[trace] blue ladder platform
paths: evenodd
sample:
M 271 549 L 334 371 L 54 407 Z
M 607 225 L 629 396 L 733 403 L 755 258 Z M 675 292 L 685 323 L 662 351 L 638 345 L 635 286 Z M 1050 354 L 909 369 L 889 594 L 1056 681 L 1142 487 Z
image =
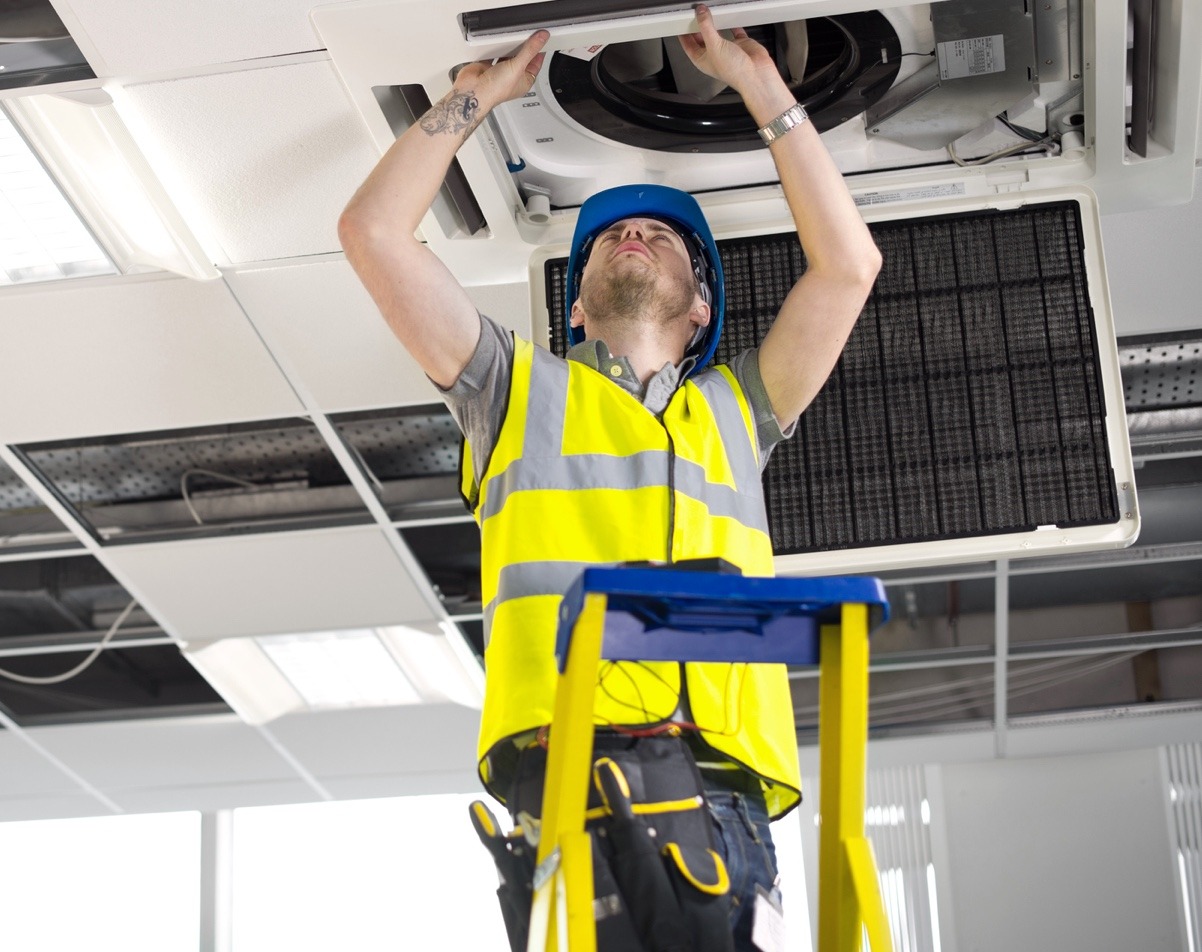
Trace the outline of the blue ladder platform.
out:
M 868 577 L 782 578 L 746 577 L 735 574 L 670 569 L 672 568 L 586 568 L 565 595 L 561 604 L 556 646 L 558 669 L 563 672 L 574 625 L 590 592 L 607 596 L 601 659 L 614 660 L 673 661 L 735 661 L 813 665 L 819 664 L 819 627 L 839 624 L 842 605 L 851 603 L 868 605 L 870 631 L 889 619 L 889 607 L 881 580 Z

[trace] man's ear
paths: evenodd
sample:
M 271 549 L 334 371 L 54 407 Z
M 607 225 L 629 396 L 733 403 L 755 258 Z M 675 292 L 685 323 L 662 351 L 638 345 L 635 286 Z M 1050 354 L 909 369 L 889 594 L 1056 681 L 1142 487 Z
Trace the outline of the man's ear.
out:
M 710 323 L 711 315 L 711 310 L 710 305 L 704 302 L 700 295 L 696 295 L 689 316 L 692 323 L 700 327 L 706 327 Z
M 571 309 L 570 326 L 574 328 L 583 326 L 585 318 L 585 312 L 578 298 L 573 304 Z

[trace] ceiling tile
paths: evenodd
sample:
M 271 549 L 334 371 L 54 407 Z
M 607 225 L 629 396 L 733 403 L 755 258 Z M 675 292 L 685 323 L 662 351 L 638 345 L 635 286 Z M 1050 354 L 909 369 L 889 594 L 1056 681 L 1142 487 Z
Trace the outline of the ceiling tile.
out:
M 339 250 L 335 226 L 342 209 L 379 157 L 328 61 L 318 61 L 127 86 L 125 92 L 143 127 L 156 141 L 144 147 L 163 160 L 156 168 L 183 208 L 195 210 L 233 263 L 326 253 Z M 197 221 L 193 223 L 199 233 L 206 227 Z
M 476 741 L 479 727 L 480 711 L 452 704 L 427 704 L 382 708 L 302 713 L 288 716 L 270 724 L 271 733 L 324 784 L 366 778 L 425 774 L 474 776 L 476 765 Z M 462 789 L 475 789 L 474 785 Z
M 224 784 L 293 782 L 299 779 L 294 769 L 276 752 L 259 731 L 242 723 L 231 714 L 218 717 L 115 722 L 89 725 L 39 728 L 34 731 L 39 743 L 123 807 L 125 793 L 142 789 Z
M 114 546 L 106 550 L 106 561 L 165 627 L 186 641 L 210 640 L 223 637 L 346 629 L 434 620 L 432 611 L 379 528 L 367 527 L 280 533 L 144 545 Z
M 0 773 L 0 818 L 4 818 L 6 806 L 10 801 L 26 798 L 48 796 L 69 798 L 83 794 L 80 786 L 26 743 L 14 731 L 0 731 L 0 764 L 4 765 Z M 88 797 L 94 804 L 99 805 L 93 798 Z
M 0 357 L 0 439 L 11 443 L 233 422 L 293 415 L 301 408 L 296 396 L 223 283 L 151 278 L 54 285 L 36 289 L 0 289 L 4 313 L 3 346 Z
M 47 796 L 41 795 L 33 798 L 0 799 L 0 822 L 17 821 L 29 821 L 112 815 L 112 811 L 95 798 L 86 795 L 66 796 Z
M 440 402 L 439 393 L 393 335 L 346 260 L 338 259 L 279 268 L 237 271 L 227 278 L 238 300 L 293 379 L 306 390 L 317 406 L 329 412 L 353 409 Z M 467 288 L 476 306 L 509 328 L 529 337 L 529 306 L 527 285 L 522 284 Z
M 92 66 L 106 68 L 106 75 L 133 75 L 253 59 L 317 49 L 322 46 L 308 19 L 313 0 L 208 0 L 204 3 L 164 3 L 151 0 L 61 0 L 55 5 L 62 10 L 83 50 L 104 62 Z M 75 24 L 70 23 L 69 14 L 74 14 Z
M 1101 220 L 1116 331 L 1120 336 L 1198 328 L 1202 323 L 1199 303 L 1202 299 L 1202 270 L 1197 265 L 1202 259 L 1202 172 L 1201 168 L 1195 176 L 1195 198 L 1189 204 L 1102 216 Z

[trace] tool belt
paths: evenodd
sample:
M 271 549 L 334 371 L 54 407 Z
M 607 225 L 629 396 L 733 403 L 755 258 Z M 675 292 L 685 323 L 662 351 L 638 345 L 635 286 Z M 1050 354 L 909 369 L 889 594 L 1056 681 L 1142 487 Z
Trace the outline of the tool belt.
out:
M 593 776 L 586 815 L 593 853 L 594 904 L 598 952 L 730 952 L 733 948 L 729 922 L 729 880 L 715 840 L 714 824 L 705 805 L 702 780 L 690 749 L 681 737 L 665 735 L 638 737 L 602 732 L 595 736 Z M 526 950 L 536 848 L 531 833 L 541 813 L 547 751 L 536 745 L 522 752 L 508 802 L 518 828 L 507 838 L 496 832 L 496 823 L 481 802 L 472 804 L 473 823 L 497 863 L 502 885 L 498 891 L 512 950 Z

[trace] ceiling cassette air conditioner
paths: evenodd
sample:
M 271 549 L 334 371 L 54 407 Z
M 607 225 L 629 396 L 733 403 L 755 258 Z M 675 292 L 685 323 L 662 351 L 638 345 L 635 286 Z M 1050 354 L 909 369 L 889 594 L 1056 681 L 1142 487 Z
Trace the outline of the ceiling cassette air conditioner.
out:
M 1187 201 L 1192 195 L 1202 73 L 1201 0 L 1131 0 L 1130 4 L 1075 0 L 941 0 L 935 3 L 869 4 L 855 0 L 715 0 L 710 4 L 719 27 L 743 26 L 773 51 L 782 74 L 807 106 L 859 203 L 898 206 L 942 196 L 990 198 L 1071 184 L 1086 184 L 1109 212 Z M 785 227 L 789 218 L 769 156 L 736 96 L 693 70 L 673 39 L 694 23 L 690 4 L 623 0 L 562 0 L 473 6 L 460 0 L 367 0 L 315 7 L 312 22 L 381 151 L 449 88 L 455 65 L 507 55 L 536 27 L 551 30 L 547 59 L 529 96 L 498 109 L 461 150 L 446 186 L 421 228 L 422 236 L 462 281 L 480 284 L 521 281 L 531 249 L 567 241 L 580 202 L 597 189 L 641 180 L 680 187 L 697 195 L 717 234 Z
M 1193 190 L 1202 64 L 1202 0 L 1133 0 L 1131 7 L 1083 0 L 966 0 L 878 5 L 827 0 L 754 0 L 711 4 L 719 28 L 743 26 L 774 52 L 779 68 L 813 118 L 884 253 L 885 268 L 832 379 L 769 464 L 766 497 L 781 572 L 837 572 L 1039 555 L 1128 545 L 1138 534 L 1139 518 L 1100 237 L 1099 210 L 1114 211 L 1187 201 Z M 739 101 L 682 62 L 674 38 L 693 24 L 689 5 L 618 2 L 501 4 L 475 9 L 395 0 L 316 8 L 313 21 L 381 150 L 450 88 L 452 66 L 506 54 L 538 26 L 550 28 L 549 54 L 529 96 L 499 108 L 463 148 L 439 200 L 421 226 L 422 237 L 465 284 L 530 281 L 533 339 L 562 350 L 563 262 L 578 206 L 598 188 L 653 181 L 694 192 L 715 231 L 728 280 L 728 318 L 720 359 L 760 341 L 781 297 L 806 266 L 774 169 Z

